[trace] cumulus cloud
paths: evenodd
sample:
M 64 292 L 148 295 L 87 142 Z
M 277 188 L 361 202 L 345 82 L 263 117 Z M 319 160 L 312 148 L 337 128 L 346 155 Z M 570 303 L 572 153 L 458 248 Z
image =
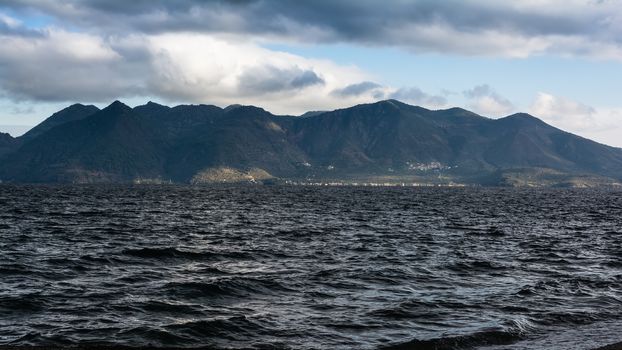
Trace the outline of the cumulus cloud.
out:
M 64 101 L 105 102 L 118 98 L 153 97 L 172 102 L 211 103 L 221 105 L 241 103 L 263 106 L 277 113 L 298 114 L 310 109 L 325 108 L 337 108 L 384 98 L 393 98 L 430 107 L 444 106 L 447 102 L 445 97 L 428 94 L 415 87 L 397 89 L 371 81 L 366 73 L 353 66 L 339 65 L 327 60 L 313 59 L 265 48 L 246 38 L 200 33 L 177 32 L 156 34 L 134 33 L 123 35 L 102 35 L 92 32 L 74 32 L 53 26 L 33 31 L 36 35 L 26 34 L 18 31 L 0 32 L 0 40 L 4 45 L 0 55 L 0 94 L 18 101 L 23 100 L 54 102 Z M 3 22 L 16 29 L 20 23 L 4 19 Z
M 582 131 L 601 128 L 596 121 L 595 116 L 597 112 L 595 108 L 573 100 L 563 97 L 556 96 L 540 91 L 537 95 L 530 108 L 530 113 L 561 127 L 576 131 Z
M 319 100 L 328 107 L 341 107 L 348 104 L 366 101 L 365 96 L 351 96 L 342 99 L 332 94 L 333 91 L 366 78 L 366 74 L 354 67 L 341 66 L 325 60 L 310 59 L 288 53 L 266 49 L 251 42 L 225 40 L 211 35 L 178 33 L 144 36 L 146 50 L 149 52 L 148 60 L 151 70 L 146 83 L 149 92 L 166 99 L 176 101 L 206 102 L 224 105 L 235 103 L 252 104 L 269 107 L 271 111 L 282 113 L 302 113 L 308 108 L 316 108 Z
M 325 60 L 315 60 L 264 48 L 252 42 L 204 34 L 172 33 L 154 35 L 134 34 L 119 36 L 103 36 L 92 33 L 72 32 L 54 27 L 38 30 L 36 36 L 26 35 L 17 31 L 0 32 L 3 48 L 0 52 L 0 94 L 15 100 L 104 102 L 119 98 L 138 96 L 154 96 L 170 101 L 221 104 L 242 103 L 263 105 L 278 113 L 299 113 L 310 107 L 317 107 L 318 100 L 328 108 L 369 101 L 367 96 L 350 96 L 346 98 L 334 96 L 331 92 L 366 78 L 366 74 L 354 67 L 341 66 Z
M 598 109 L 580 102 L 565 97 L 552 95 L 552 94 L 541 92 L 538 93 L 529 110 L 530 113 L 559 128 L 607 144 L 622 147 L 620 139 L 620 135 L 622 135 L 622 110 L 614 108 L 606 108 Z
M 393 98 L 429 107 L 446 106 L 446 97 L 426 93 L 417 87 L 393 88 L 368 80 L 368 75 L 353 66 L 342 66 L 326 60 L 310 59 L 284 52 L 267 49 L 243 38 L 196 33 L 131 34 L 105 36 L 87 32 L 73 32 L 54 27 L 38 30 L 36 36 L 13 32 L 0 34 L 4 47 L 0 54 L 0 92 L 16 100 L 105 102 L 119 98 L 151 96 L 174 102 L 211 103 L 222 105 L 241 103 L 264 106 L 277 113 L 301 113 L 308 109 L 335 108 L 386 98 Z
M 1 5 L 15 11 L 38 11 L 76 26 L 111 33 L 141 33 L 158 34 L 174 32 L 187 32 L 239 34 L 265 38 L 284 38 L 301 42 L 347 42 L 366 45 L 403 47 L 411 50 L 476 55 L 524 57 L 536 54 L 548 54 L 575 55 L 622 59 L 621 41 L 622 33 L 622 9 L 617 1 L 565 0 L 550 0 L 507 2 L 464 0 L 433 1 L 429 0 L 393 1 L 390 6 L 374 0 L 351 0 L 337 1 L 327 0 L 286 2 L 275 0 L 248 0 L 226 1 L 179 0 L 174 2 L 163 0 L 137 0 L 129 2 L 124 0 L 4 0 Z
M 80 99 L 85 100 L 97 100 L 113 98 L 120 93 L 125 94 L 139 92 L 141 85 L 131 79 L 132 74 L 121 79 L 115 78 L 123 74 L 124 67 L 140 71 L 139 67 L 133 67 L 132 62 L 126 61 L 100 37 L 88 34 L 68 32 L 60 29 L 50 29 L 40 32 L 38 36 L 7 34 L 0 33 L 0 37 L 3 47 L 0 51 L 0 87 L 9 95 L 19 99 L 30 99 L 47 101 Z
M 463 95 L 470 100 L 470 108 L 483 115 L 497 117 L 506 115 L 513 111 L 515 108 L 511 101 L 500 95 L 488 85 L 485 84 L 476 86 L 471 89 L 463 91 Z
M 263 96 L 277 93 L 294 94 L 302 90 L 314 87 L 323 87 L 326 83 L 324 76 L 332 73 L 323 71 L 316 63 L 299 56 L 269 50 L 247 42 L 231 42 L 210 36 L 195 34 L 166 34 L 146 37 L 147 43 L 145 48 L 150 54 L 148 58 L 152 68 L 148 87 L 164 97 L 194 100 L 210 97 L 215 98 L 230 96 L 231 97 Z M 339 72 L 339 67 L 335 66 L 324 70 L 335 69 Z

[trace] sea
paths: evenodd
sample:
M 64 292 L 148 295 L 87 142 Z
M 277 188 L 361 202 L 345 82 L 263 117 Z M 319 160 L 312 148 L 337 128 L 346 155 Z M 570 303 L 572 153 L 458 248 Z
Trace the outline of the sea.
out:
M 622 341 L 622 191 L 613 189 L 565 189 L 354 187 L 285 186 L 79 185 L 5 185 L 0 185 L 0 347 L 25 346 L 115 346 L 244 349 L 588 349 Z

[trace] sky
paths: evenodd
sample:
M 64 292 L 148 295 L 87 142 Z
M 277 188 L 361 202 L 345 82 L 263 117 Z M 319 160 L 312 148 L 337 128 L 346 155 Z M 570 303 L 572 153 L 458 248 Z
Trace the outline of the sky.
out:
M 258 105 L 276 114 L 298 115 L 311 110 L 329 110 L 391 98 L 432 109 L 462 107 L 493 119 L 525 111 L 559 128 L 613 146 L 622 148 L 622 0 L 528 0 L 506 1 L 470 0 L 326 0 L 298 1 L 240 0 L 0 0 L 0 130 L 17 136 L 55 112 L 73 103 L 94 104 L 101 108 L 118 99 L 133 107 L 151 101 L 166 104 Z

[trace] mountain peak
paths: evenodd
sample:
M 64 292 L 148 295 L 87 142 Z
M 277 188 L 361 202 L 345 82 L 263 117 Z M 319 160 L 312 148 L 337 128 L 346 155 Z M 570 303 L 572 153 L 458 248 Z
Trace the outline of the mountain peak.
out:
M 446 109 L 440 109 L 431 112 L 437 117 L 441 117 L 452 119 L 456 121 L 458 120 L 469 121 L 490 120 L 490 118 L 482 116 L 476 113 L 470 111 L 463 108 L 457 107 L 454 107 Z
M 90 111 L 93 113 L 100 110 L 99 109 L 99 108 L 93 105 L 85 105 L 80 103 L 76 103 L 69 106 L 58 112 L 54 113 L 54 115 L 58 115 L 60 113 L 79 113 L 85 110 Z
M 79 103 L 75 103 L 71 105 L 53 114 L 53 115 L 57 115 L 68 112 L 73 112 L 79 110 L 83 110 L 87 109 L 88 110 L 95 111 L 99 110 L 99 108 L 93 105 L 86 105 Z
M 376 105 L 389 106 L 394 107 L 399 109 L 400 108 L 406 104 L 394 99 L 389 99 L 385 100 L 382 100 L 375 103 Z
M 240 107 L 242 107 L 242 105 L 240 104 L 234 104 L 230 105 L 224 108 L 224 111 L 227 112 L 231 111 L 232 110 L 236 109 Z
M 263 114 L 270 113 L 263 109 L 263 108 L 251 105 L 233 105 L 226 107 L 224 110 L 225 114 L 230 112 L 235 111 L 235 113 L 240 113 L 244 114 L 255 113 Z
M 462 109 L 436 110 L 432 111 L 395 100 L 384 100 L 323 113 L 317 117 L 300 118 L 287 116 L 275 116 L 260 108 L 252 106 L 229 107 L 226 113 L 220 107 L 205 105 L 180 105 L 170 109 L 153 102 L 132 109 L 117 100 L 101 112 L 91 113 L 98 109 L 76 106 L 73 113 L 58 113 L 30 133 L 31 141 L 24 138 L 12 140 L 7 136 L 3 147 L 0 134 L 0 178 L 10 181 L 36 182 L 61 181 L 132 181 L 137 178 L 164 178 L 186 183 L 202 172 L 215 166 L 223 166 L 243 171 L 257 167 L 283 179 L 369 179 L 387 176 L 402 181 L 450 181 L 454 183 L 504 185 L 508 174 L 526 179 L 546 168 L 560 174 L 559 184 L 583 174 L 605 177 L 611 181 L 622 181 L 622 150 L 604 146 L 559 130 L 528 114 L 520 113 L 500 119 L 488 119 Z M 529 172 L 512 175 L 516 169 L 525 169 Z M 548 177 L 541 177 L 543 185 L 550 182 Z
M 457 113 L 463 113 L 476 114 L 472 112 L 460 107 L 451 107 L 451 108 L 440 110 L 443 111 Z
M 127 105 L 118 100 L 116 100 L 112 102 L 109 106 L 109 107 L 112 106 L 123 106 L 128 107 Z
M 155 107 L 159 108 L 163 108 L 170 109 L 170 107 L 165 105 L 160 104 L 152 101 L 148 101 L 145 105 L 143 105 L 151 108 L 155 108 Z
M 398 100 L 394 99 L 387 99 L 379 102 L 390 103 L 392 103 L 391 104 L 400 106 L 403 105 L 407 105 L 407 104 Z
M 523 125 L 538 125 L 552 127 L 540 119 L 527 113 L 521 113 L 516 113 L 497 120 L 501 122 L 506 122 Z
M 153 116 L 160 116 L 169 112 L 172 109 L 168 106 L 163 105 L 150 101 L 145 104 L 134 107 L 134 111 L 144 115 Z
M 506 118 L 520 119 L 541 120 L 536 117 L 527 113 L 522 112 L 518 112 L 508 116 Z
M 341 108 L 335 111 L 340 111 L 356 109 L 377 110 L 385 110 L 392 109 L 397 110 L 401 109 L 402 103 L 396 100 L 382 100 L 377 102 L 365 103 L 359 104 L 352 107 Z
M 78 103 L 76 103 L 55 113 L 20 137 L 21 141 L 25 141 L 33 139 L 51 129 L 62 124 L 83 119 L 98 112 L 100 109 L 93 105 L 85 105 Z
M 400 110 L 408 110 L 418 112 L 427 112 L 430 110 L 420 106 L 412 105 L 405 103 L 395 99 L 388 99 L 386 100 L 382 100 L 375 103 L 375 105 L 392 108 Z
M 306 118 L 316 116 L 328 112 L 326 111 L 308 111 L 298 116 L 301 118 Z
M 131 110 L 131 108 L 118 100 L 115 100 L 115 101 L 101 111 L 107 111 L 122 112 L 126 112 Z

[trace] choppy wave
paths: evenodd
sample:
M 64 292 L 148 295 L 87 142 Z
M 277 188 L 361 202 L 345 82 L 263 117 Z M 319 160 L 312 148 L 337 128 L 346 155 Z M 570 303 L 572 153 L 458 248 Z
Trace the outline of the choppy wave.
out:
M 407 189 L 271 187 L 91 186 L 0 186 L 0 345 L 102 345 L 276 349 L 530 349 L 576 349 L 591 347 L 617 342 L 622 330 L 622 192 L 591 190 Z

